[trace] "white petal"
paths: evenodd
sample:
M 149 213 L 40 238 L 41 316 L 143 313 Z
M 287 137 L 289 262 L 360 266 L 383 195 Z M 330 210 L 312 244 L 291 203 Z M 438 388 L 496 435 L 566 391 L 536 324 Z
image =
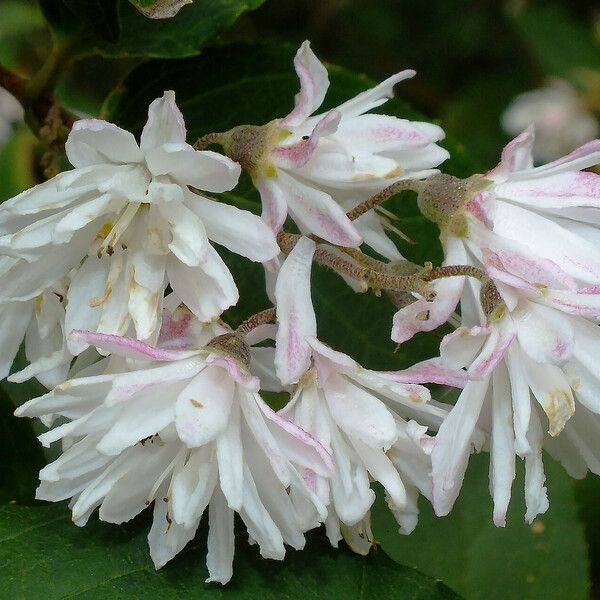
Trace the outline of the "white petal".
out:
M 490 487 L 494 503 L 493 519 L 495 526 L 504 527 L 506 522 L 506 515 L 510 499 L 512 483 L 515 477 L 515 460 L 514 437 L 508 373 L 503 363 L 493 374 L 492 381 L 492 418 L 490 476 Z
M 208 366 L 192 380 L 184 390 L 178 396 L 175 408 L 175 421 L 178 433 L 182 441 L 189 447 L 198 447 L 215 439 L 227 426 L 234 394 L 235 383 L 224 370 L 218 367 Z
M 186 195 L 187 206 L 202 220 L 209 238 L 213 241 L 224 246 L 235 253 L 255 261 L 264 262 L 275 258 L 279 253 L 279 249 L 272 231 L 263 220 L 249 212 L 235 207 L 190 193 Z
M 312 350 L 307 340 L 308 336 L 315 337 L 317 332 L 316 317 L 312 303 L 310 281 L 312 261 L 316 245 L 311 239 L 301 237 L 286 259 L 278 275 L 275 291 L 278 327 L 276 339 L 275 366 L 278 377 L 284 385 L 297 382 L 310 365 Z
M 20 346 L 33 313 L 34 302 L 17 302 L 0 305 L 0 346 L 1 350 L 0 359 L 0 380 L 7 376 Z
M 241 170 L 240 165 L 223 155 L 209 151 L 197 151 L 187 144 L 168 143 L 152 149 L 146 153 L 146 163 L 151 173 L 155 176 L 168 175 L 176 180 L 179 184 L 192 186 L 201 190 L 218 193 L 228 191 L 235 187 L 238 181 Z
M 214 249 L 209 245 L 206 260 L 200 267 L 189 267 L 171 257 L 167 264 L 167 271 L 168 279 L 173 290 L 186 306 L 202 321 L 209 321 L 218 316 L 225 310 L 237 302 L 239 295 L 230 271 Z
M 392 445 L 397 436 L 397 431 L 393 416 L 381 401 L 363 389 L 348 382 L 344 377 L 337 375 L 332 375 L 327 382 L 324 392 L 332 416 L 339 427 L 350 437 L 356 437 L 371 448 L 382 448 L 386 450 Z
M 194 537 L 198 526 L 198 522 L 194 523 L 190 528 L 184 528 L 173 521 L 170 524 L 166 517 L 172 518 L 168 513 L 169 504 L 162 501 L 162 496 L 166 491 L 166 485 L 157 496 L 154 506 L 153 522 L 148 537 L 151 558 L 157 570 L 162 567 L 182 550 Z
M 209 529 L 207 545 L 207 565 L 209 576 L 205 582 L 216 581 L 224 585 L 230 580 L 233 574 L 233 560 L 235 547 L 234 540 L 234 512 L 226 504 L 223 495 L 217 487 L 209 506 Z
M 238 403 L 234 401 L 228 423 L 225 429 L 216 439 L 216 451 L 219 470 L 220 487 L 227 501 L 228 506 L 233 510 L 239 511 L 242 505 L 243 495 L 243 467 L 244 461 L 240 427 L 241 410 Z
M 185 143 L 186 131 L 184 120 L 182 115 L 175 103 L 175 93 L 172 91 L 165 91 L 162 97 L 156 99 L 150 104 L 148 112 L 148 120 L 143 129 L 141 136 L 140 146 L 144 152 L 166 143 Z
M 488 389 L 489 377 L 481 381 L 475 381 L 468 383 L 448 416 L 441 426 L 435 438 L 435 444 L 431 455 L 432 461 L 433 491 L 433 504 L 436 515 L 443 516 L 449 513 L 460 491 L 471 451 L 473 447 L 473 435 Z
M 131 133 L 120 128 L 113 124 L 97 119 L 81 119 L 74 123 L 65 145 L 65 150 L 69 161 L 74 167 L 79 168 L 95 165 L 109 163 L 121 164 L 126 163 L 137 163 L 143 161 L 143 155 L 134 137 Z

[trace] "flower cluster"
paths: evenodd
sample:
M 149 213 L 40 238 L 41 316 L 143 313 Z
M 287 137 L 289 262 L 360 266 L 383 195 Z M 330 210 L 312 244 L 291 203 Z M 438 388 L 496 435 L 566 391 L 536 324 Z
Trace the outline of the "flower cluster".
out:
M 573 477 L 600 471 L 600 373 L 594 358 L 600 347 L 600 176 L 586 169 L 600 163 L 599 139 L 546 166 L 533 166 L 534 129 L 527 129 L 505 148 L 499 165 L 487 173 L 460 180 L 436 169 L 449 155 L 437 142 L 445 135 L 437 125 L 368 112 L 390 99 L 395 84 L 415 74 L 406 70 L 326 113 L 316 114 L 329 85 L 327 72 L 305 41 L 293 62 L 301 84 L 291 114 L 263 126 L 244 125 L 188 143 L 183 119 L 171 91 L 152 102 L 139 143 L 130 132 L 98 119 L 76 121 L 65 148 L 72 168 L 0 205 L 0 376 L 19 382 L 34 376 L 51 391 L 18 407 L 16 415 L 40 418 L 49 429 L 39 437 L 44 446 L 61 441 L 63 453 L 40 472 L 39 500 L 69 500 L 74 523 L 82 527 L 97 507 L 101 520 L 123 524 L 153 503 L 153 523 L 148 536 L 150 554 L 157 569 L 173 558 L 195 535 L 204 512 L 208 511 L 208 581 L 228 582 L 233 572 L 235 512 L 265 558 L 283 559 L 286 545 L 302 549 L 307 531 L 323 525 L 332 546 L 344 539 L 353 550 L 366 555 L 372 544 L 369 512 L 375 498 L 372 483 L 380 483 L 401 533 L 408 534 L 417 526 L 419 495 L 431 501 L 438 516 L 447 514 L 458 496 L 472 450 L 489 450 L 494 524 L 504 526 L 518 456 L 525 461 L 526 520 L 548 509 L 542 449 L 559 459 Z M 319 340 L 310 286 L 313 261 L 336 271 L 355 291 L 387 291 L 398 307 L 389 334 L 398 344 L 450 321 L 456 328 L 442 339 L 439 355 L 400 371 L 373 371 Z M 386 232 L 390 225 L 378 204 L 406 189 L 417 192 L 420 211 L 439 226 L 445 255 L 442 266 L 418 265 L 405 261 Z M 272 307 L 255 314 L 234 330 L 225 323 L 223 312 L 238 302 L 238 287 L 214 244 L 265 266 Z M 207 196 L 235 188 L 242 168 L 248 172 L 261 196 L 262 218 Z M 454 406 L 431 398 L 427 383 L 463 388 Z M 8 375 L 22 340 L 29 365 Z M 285 406 L 276 412 L 264 392 L 278 394 Z M 284 230 L 288 215 L 301 233 Z M 382 260 L 361 251 L 368 245 Z M 225 154 L 205 149 L 220 144 Z

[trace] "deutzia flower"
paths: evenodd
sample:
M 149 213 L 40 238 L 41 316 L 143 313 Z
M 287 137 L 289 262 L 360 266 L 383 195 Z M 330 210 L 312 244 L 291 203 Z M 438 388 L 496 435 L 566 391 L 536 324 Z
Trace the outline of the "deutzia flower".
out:
M 64 306 L 66 285 L 61 281 L 56 286 L 43 292 L 31 300 L 0 304 L 0 346 L 2 350 L 0 361 L 0 380 L 7 376 L 23 339 L 25 339 L 25 355 L 30 364 L 22 370 L 9 376 L 9 381 L 22 382 L 34 376 L 44 385 L 50 388 L 64 381 L 69 370 L 72 356 L 67 347 L 65 332 L 65 310 Z M 6 257 L 6 261 L 13 261 L 14 259 Z
M 148 538 L 152 560 L 158 568 L 174 557 L 194 536 L 207 506 L 209 519 L 207 566 L 210 580 L 225 583 L 231 578 L 234 549 L 234 512 L 240 513 L 252 541 L 257 543 L 264 558 L 283 559 L 285 543 L 300 549 L 304 544 L 303 530 L 287 489 L 306 498 L 324 518 L 327 509 L 301 477 L 300 470 L 308 469 L 319 476 L 329 476 L 332 467 L 329 453 L 308 434 L 270 409 L 258 393 L 259 381 L 247 372 L 248 348 L 242 338 L 232 333 L 219 336 L 202 349 L 190 350 L 154 347 L 130 338 L 87 332 L 72 332 L 74 336 L 113 354 L 43 396 L 28 402 L 15 411 L 18 416 L 40 416 L 49 425 L 58 416 L 67 420 L 39 437 L 44 445 L 62 439 L 64 454 L 40 471 L 39 499 L 58 501 L 69 498 L 74 523 L 83 526 L 97 506 L 100 519 L 117 524 L 130 520 L 154 501 L 154 519 Z M 176 319 L 163 339 L 168 342 L 179 328 L 186 339 L 193 337 L 194 329 L 184 315 Z
M 209 241 L 216 242 L 252 260 L 263 261 L 271 259 L 279 252 L 271 230 L 255 215 L 191 192 L 191 187 L 213 192 L 229 190 L 237 183 L 240 167 L 229 159 L 213 152 L 198 152 L 185 142 L 186 130 L 172 91 L 151 103 L 139 145 L 132 134 L 108 122 L 95 119 L 76 121 L 68 138 L 65 153 L 74 167 L 2 204 L 0 211 L 0 251 L 17 258 L 0 273 L 0 302 L 31 299 L 52 286 L 74 268 L 67 294 L 66 330 L 83 329 L 113 334 L 125 334 L 133 321 L 138 339 L 153 340 L 159 331 L 163 292 L 168 284 L 200 320 L 208 321 L 236 302 L 239 295 L 230 272 Z M 87 346 L 82 337 L 69 341 L 69 348 L 75 355 Z
M 279 326 L 276 339 L 275 364 L 279 378 L 285 384 L 297 383 L 295 394 L 282 412 L 331 450 L 336 469 L 330 480 L 309 471 L 305 471 L 305 480 L 314 481 L 317 493 L 324 503 L 330 504 L 325 528 L 334 547 L 343 536 L 356 552 L 366 554 L 371 546 L 369 510 L 375 498 L 370 481 L 379 481 L 385 488 L 389 505 L 404 533 L 410 533 L 416 525 L 418 512 L 417 499 L 419 492 L 431 499 L 430 462 L 428 454 L 432 439 L 426 435 L 427 428 L 410 419 L 415 416 L 419 421 L 438 426 L 447 413 L 444 406 L 430 401 L 429 391 L 417 383 L 429 380 L 458 386 L 465 383 L 461 373 L 444 367 L 435 360 L 421 363 L 405 371 L 393 372 L 377 372 L 364 369 L 348 356 L 334 350 L 317 340 L 315 315 L 310 296 L 310 272 L 315 243 L 304 236 L 297 243 L 282 266 L 276 285 L 277 315 Z M 292 498 L 304 515 L 306 527 L 315 526 L 317 521 L 313 506 L 292 494 Z
M 529 129 L 505 148 L 500 165 L 486 175 L 487 188 L 481 192 L 481 182 L 460 182 L 440 178 L 419 201 L 427 215 L 437 218 L 443 235 L 462 246 L 464 262 L 484 273 L 483 283 L 468 279 L 460 302 L 463 326 L 443 340 L 441 354 L 450 364 L 468 365 L 473 382 L 468 383 L 436 437 L 433 453 L 433 503 L 437 514 L 447 515 L 460 490 L 472 443 L 472 432 L 475 425 L 489 434 L 491 458 L 490 479 L 496 525 L 504 526 L 515 470 L 515 454 L 525 458 L 525 491 L 528 522 L 548 507 L 542 460 L 542 447 L 562 462 L 571 475 L 581 478 L 588 469 L 600 473 L 600 422 L 597 395 L 600 384 L 600 374 L 594 360 L 600 346 L 600 334 L 595 321 L 600 315 L 600 249 L 598 245 L 598 175 L 578 170 L 596 164 L 600 158 L 600 141 L 594 141 L 563 158 L 542 167 L 532 168 L 533 131 Z
M 445 136 L 440 127 L 424 122 L 414 122 L 390 116 L 365 113 L 385 103 L 392 95 L 395 84 L 414 75 L 414 71 L 407 70 L 392 76 L 374 88 L 362 93 L 327 113 L 311 116 L 323 102 L 329 85 L 328 71 L 313 53 L 308 42 L 304 42 L 296 54 L 294 64 L 301 86 L 291 114 L 264 127 L 242 126 L 216 136 L 229 155 L 250 172 L 261 196 L 263 207 L 263 217 L 276 233 L 281 230 L 288 212 L 303 233 L 314 234 L 334 244 L 345 246 L 358 246 L 363 240 L 389 259 L 400 259 L 398 251 L 384 233 L 382 222 L 372 210 L 353 223 L 344 214 L 359 203 L 398 179 L 426 177 L 438 165 L 449 157 L 447 151 L 435 144 Z
M 595 138 L 599 132 L 599 125 L 597 119 L 585 107 L 576 90 L 566 80 L 554 80 L 543 88 L 518 95 L 511 103 L 502 116 L 502 125 L 506 132 L 515 136 L 534 123 L 537 134 L 532 156 L 537 160 L 542 162 L 554 160 L 573 150 L 582 144 Z

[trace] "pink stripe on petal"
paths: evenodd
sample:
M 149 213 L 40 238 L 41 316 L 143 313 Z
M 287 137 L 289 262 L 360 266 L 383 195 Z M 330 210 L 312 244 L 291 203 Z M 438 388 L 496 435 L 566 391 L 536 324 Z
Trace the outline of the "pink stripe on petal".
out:
M 294 109 L 280 122 L 286 126 L 295 126 L 300 124 L 321 105 L 329 86 L 329 82 L 327 70 L 312 51 L 309 42 L 305 41 L 298 50 L 294 59 L 294 67 L 300 81 L 300 92 L 296 95 Z
M 501 167 L 508 173 L 530 169 L 533 167 L 533 160 L 532 151 L 535 138 L 534 126 L 531 125 L 505 146 L 502 152 L 501 159 Z
M 293 144 L 278 146 L 272 150 L 272 155 L 276 160 L 276 165 L 285 168 L 301 168 L 310 160 L 319 143 L 320 137 L 334 133 L 337 129 L 341 116 L 339 112 L 335 110 L 331 110 L 319 121 L 308 138 L 299 141 Z
M 466 384 L 469 379 L 466 370 L 450 368 L 446 365 L 438 358 L 432 358 L 418 363 L 404 370 L 393 373 L 387 372 L 386 375 L 394 375 L 395 380 L 400 382 L 420 384 L 429 383 L 433 383 L 462 388 Z
M 260 388 L 260 383 L 258 378 L 252 375 L 240 364 L 238 360 L 228 356 L 216 354 L 210 354 L 206 360 L 207 363 L 216 365 L 226 369 L 230 377 L 245 388 L 252 392 L 257 392 Z
M 72 330 L 69 335 L 74 338 L 84 341 L 89 344 L 100 348 L 104 350 L 127 358 L 144 359 L 149 359 L 159 361 L 175 361 L 187 358 L 199 354 L 198 350 L 189 351 L 165 349 L 158 348 L 129 337 L 98 333 L 90 331 L 76 330 Z
M 335 469 L 334 463 L 331 454 L 311 435 L 303 429 L 282 416 L 269 407 L 258 394 L 256 400 L 258 405 L 265 417 L 302 443 L 314 449 L 321 460 L 325 470 L 332 474 L 334 473 Z
M 482 379 L 491 374 L 498 364 L 505 356 L 516 335 L 514 328 L 506 323 L 499 323 L 490 327 L 491 331 L 479 355 L 473 362 L 468 370 L 469 379 Z

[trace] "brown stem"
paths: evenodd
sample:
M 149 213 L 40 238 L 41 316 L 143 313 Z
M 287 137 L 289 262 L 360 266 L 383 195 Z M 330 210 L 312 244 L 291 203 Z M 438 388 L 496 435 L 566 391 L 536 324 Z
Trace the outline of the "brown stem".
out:
M 246 319 L 235 331 L 239 334 L 245 335 L 257 327 L 264 324 L 274 323 L 276 319 L 276 309 L 273 307 L 259 312 Z
M 193 146 L 195 150 L 204 150 L 212 144 L 221 144 L 223 133 L 209 133 L 197 139 Z
M 24 78 L 10 71 L 1 65 L 0 66 L 0 86 L 4 88 L 16 98 L 22 105 L 26 104 L 27 98 L 27 89 L 28 81 Z
M 442 278 L 461 276 L 467 276 L 477 279 L 482 282 L 486 282 L 490 278 L 483 269 L 469 265 L 447 265 L 449 266 L 433 267 L 429 267 L 420 277 L 425 281 L 431 281 Z
M 351 220 L 354 220 L 361 216 L 390 197 L 402 191 L 411 190 L 418 192 L 422 189 L 422 183 L 417 180 L 410 179 L 397 181 L 379 192 L 358 205 L 347 213 L 347 217 Z
M 412 291 L 419 293 L 429 300 L 434 300 L 435 294 L 423 280 L 420 274 L 408 275 L 396 275 L 388 273 L 384 273 L 379 270 L 362 266 L 355 261 L 346 259 L 338 254 L 333 252 L 324 244 L 319 244 L 315 251 L 313 259 L 317 263 L 330 268 L 340 274 L 347 275 L 365 284 L 369 288 L 377 290 Z M 282 251 L 287 254 L 291 251 L 301 235 L 282 232 L 276 237 Z M 345 252 L 347 248 L 339 248 Z

